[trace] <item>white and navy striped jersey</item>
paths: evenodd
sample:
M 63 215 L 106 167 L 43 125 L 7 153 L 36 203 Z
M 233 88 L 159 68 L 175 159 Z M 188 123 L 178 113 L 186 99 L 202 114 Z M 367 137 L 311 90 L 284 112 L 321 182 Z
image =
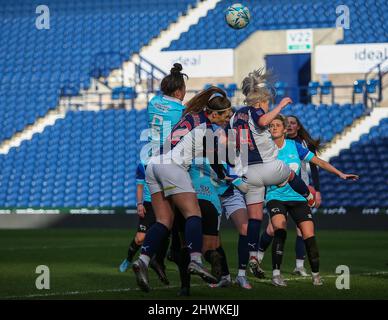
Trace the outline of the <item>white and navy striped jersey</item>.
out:
M 197 114 L 185 114 L 172 130 L 163 149 L 164 153 L 163 158 L 163 162 L 171 161 L 186 168 L 187 169 L 191 165 L 194 158 L 206 156 L 204 152 L 204 143 L 207 133 L 214 131 L 211 123 L 203 111 Z
M 232 117 L 230 121 L 230 125 L 236 132 L 236 136 L 237 148 L 242 152 L 248 151 L 247 157 L 243 155 L 245 159 L 248 159 L 248 165 L 254 164 L 271 162 L 277 159 L 278 149 L 275 144 L 267 127 L 263 127 L 259 125 L 259 118 L 266 113 L 262 110 L 264 109 L 247 106 L 239 109 Z M 243 144 L 248 144 L 247 148 L 242 147 Z

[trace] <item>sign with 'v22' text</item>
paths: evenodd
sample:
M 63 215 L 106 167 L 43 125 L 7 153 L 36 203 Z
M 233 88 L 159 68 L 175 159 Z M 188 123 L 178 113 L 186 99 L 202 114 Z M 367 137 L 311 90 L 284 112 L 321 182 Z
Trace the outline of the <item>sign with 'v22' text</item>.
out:
M 313 46 L 313 30 L 311 29 L 299 29 L 297 30 L 287 30 L 286 36 L 287 38 L 287 52 L 290 53 L 307 53 L 312 52 Z

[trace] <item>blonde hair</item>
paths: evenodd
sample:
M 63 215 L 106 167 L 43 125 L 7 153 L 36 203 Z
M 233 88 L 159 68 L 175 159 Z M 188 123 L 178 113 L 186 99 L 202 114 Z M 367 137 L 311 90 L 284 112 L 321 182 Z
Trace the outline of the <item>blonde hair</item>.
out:
M 279 114 L 271 121 L 277 120 L 281 121 L 285 129 L 287 129 L 288 125 L 288 118 L 285 116 L 281 114 Z
M 248 105 L 251 106 L 259 102 L 265 102 L 273 100 L 274 97 L 272 81 L 272 75 L 270 71 L 264 73 L 264 67 L 253 71 L 248 74 L 244 79 L 242 83 L 242 91 L 246 98 L 244 102 Z

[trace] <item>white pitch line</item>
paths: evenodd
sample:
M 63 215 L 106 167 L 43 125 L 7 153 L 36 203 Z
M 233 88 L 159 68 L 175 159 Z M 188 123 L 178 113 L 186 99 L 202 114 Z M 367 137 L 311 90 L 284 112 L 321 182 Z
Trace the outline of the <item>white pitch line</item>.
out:
M 61 292 L 42 294 L 34 294 L 18 296 L 11 296 L 0 298 L 1 299 L 11 299 L 32 298 L 36 298 L 40 297 L 42 298 L 46 297 L 59 296 L 64 296 L 92 294 L 105 293 L 125 292 L 136 291 L 140 291 L 140 289 L 138 288 L 120 288 L 116 289 L 104 289 L 84 291 L 75 291 Z M 150 288 L 153 290 L 161 290 L 176 289 L 180 287 L 178 286 L 167 286 L 163 287 L 158 287 Z M 198 287 L 201 285 L 193 284 L 192 283 L 191 287 Z
M 364 276 L 383 275 L 388 274 L 388 271 L 380 271 L 382 272 L 366 273 L 354 274 L 352 275 L 360 276 Z M 311 280 L 311 278 L 310 276 L 304 277 L 298 276 L 300 277 L 286 278 L 282 278 L 286 281 L 307 280 Z M 270 282 L 273 280 L 271 279 L 257 279 L 253 278 L 253 281 L 256 282 Z M 322 279 L 329 278 L 336 278 L 340 275 L 338 274 L 334 275 L 329 275 L 321 276 Z
M 42 298 L 58 296 L 71 296 L 91 294 L 110 293 L 115 293 L 135 291 L 140 291 L 140 288 L 118 288 L 116 289 L 104 289 L 84 291 L 77 291 L 59 292 L 43 294 L 32 294 L 28 295 L 12 296 L 0 297 L 0 299 L 8 300 L 9 299 L 37 298 Z M 382 271 L 380 272 L 369 273 L 353 274 L 359 276 L 387 275 L 388 271 Z M 285 278 L 284 280 L 288 281 L 307 280 L 311 281 L 311 277 L 294 277 L 292 278 Z M 180 286 L 165 286 L 163 287 L 155 287 L 151 290 L 163 290 L 176 289 Z M 256 283 L 264 283 L 271 282 L 271 279 L 254 279 L 250 277 L 250 281 L 251 280 Z M 322 277 L 322 279 L 331 278 L 335 278 L 339 275 L 327 275 Z M 205 285 L 193 284 L 192 283 L 191 287 L 205 287 Z

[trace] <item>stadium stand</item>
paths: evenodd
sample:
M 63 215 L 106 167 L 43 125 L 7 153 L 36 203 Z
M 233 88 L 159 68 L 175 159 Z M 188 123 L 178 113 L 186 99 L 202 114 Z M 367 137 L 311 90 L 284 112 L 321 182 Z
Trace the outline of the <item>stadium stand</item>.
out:
M 340 105 L 336 104 L 330 105 L 323 104 L 319 105 L 307 104 L 294 104 L 284 109 L 283 115 L 296 115 L 306 127 L 314 138 L 320 138 L 323 143 L 326 143 L 332 140 L 335 135 L 341 133 L 345 128 L 349 126 L 357 119 L 363 115 L 366 111 L 363 104 L 358 104 L 354 105 L 348 104 Z
M 57 121 L 54 126 L 46 127 L 43 133 L 34 135 L 32 140 L 24 141 L 19 148 L 14 148 L 6 155 L 0 155 L 0 207 L 54 207 L 58 208 L 79 207 L 126 207 L 135 205 L 135 174 L 138 157 L 142 145 L 139 141 L 139 134 L 142 130 L 147 128 L 147 110 L 138 111 L 114 110 L 105 110 L 97 112 L 86 111 L 80 112 L 69 112 L 65 118 Z
M 199 23 L 194 25 L 177 40 L 173 41 L 166 50 L 184 50 L 207 49 L 235 48 L 257 30 L 279 30 L 309 28 L 335 28 L 337 16 L 334 8 L 340 5 L 347 5 L 351 13 L 351 28 L 344 31 L 344 39 L 341 43 L 374 43 L 387 42 L 388 26 L 385 22 L 388 18 L 388 2 L 384 0 L 358 0 L 352 1 L 322 0 L 316 1 L 306 0 L 291 1 L 284 0 L 275 2 L 268 0 L 257 1 L 253 0 L 244 0 L 244 5 L 248 6 L 251 12 L 252 19 L 250 25 L 243 30 L 237 32 L 225 25 L 223 15 L 224 9 L 234 1 L 225 0 L 218 3 L 215 9 L 209 12 L 206 17 L 200 19 Z
M 38 1 L 21 0 L 1 2 L 0 29 L 0 120 L 3 125 L 0 128 L 0 141 L 10 138 L 15 133 L 56 107 L 59 101 L 60 95 L 76 95 L 80 90 L 89 88 L 91 76 L 107 76 L 111 70 L 117 68 L 135 52 L 175 21 L 187 11 L 189 5 L 194 6 L 198 0 L 165 0 L 162 4 L 156 0 L 114 0 L 110 1 L 96 0 L 75 1 L 57 0 L 50 0 L 43 2 L 50 10 L 50 30 L 38 30 L 35 26 L 35 20 L 39 15 L 35 13 L 35 8 L 42 3 Z
M 331 159 L 331 163 L 339 169 L 348 172 L 357 172 L 360 176 L 360 180 L 357 184 L 341 180 L 321 169 L 321 190 L 324 200 L 324 205 L 328 207 L 338 207 L 342 206 L 359 207 L 384 207 L 388 206 L 388 195 L 387 191 L 388 177 L 388 118 L 381 120 L 378 126 L 372 128 L 370 132 L 361 136 L 360 140 L 352 143 L 350 148 L 341 151 L 340 155 Z
M 127 207 L 135 205 L 135 177 L 136 165 L 142 144 L 138 137 L 142 130 L 147 128 L 147 111 L 105 110 L 97 112 L 69 112 L 65 118 L 57 121 L 54 126 L 47 127 L 43 133 L 34 135 L 31 141 L 24 141 L 19 148 L 12 148 L 8 155 L 0 155 L 0 207 Z M 336 133 L 340 132 L 364 113 L 363 105 L 322 105 L 318 106 L 297 104 L 290 107 L 286 113 L 298 116 L 315 137 L 321 137 L 324 142 L 330 141 Z
M 33 27 L 37 16 L 33 10 L 40 2 L 23 0 L 3 4 L 0 20 L 0 141 L 6 140 L 56 107 L 61 96 L 73 96 L 90 87 L 90 77 L 106 76 L 174 21 L 191 6 L 196 4 L 197 0 L 165 0 L 162 4 L 156 0 L 89 0 L 81 1 L 46 0 L 51 12 L 50 30 L 39 30 Z M 138 134 L 147 127 L 146 111 L 107 110 L 95 112 L 68 112 L 65 118 L 48 127 L 5 155 L 0 155 L 0 207 L 127 207 L 135 205 L 135 168 L 141 146 Z M 221 1 L 215 9 L 170 45 L 169 50 L 182 49 L 234 48 L 257 29 L 266 30 L 298 28 L 320 28 L 333 26 L 335 15 L 328 10 L 335 1 L 309 1 L 299 0 L 295 3 L 246 0 L 255 18 L 247 29 L 237 32 L 226 27 L 222 9 L 232 1 Z M 366 112 L 363 104 L 330 105 L 296 104 L 285 109 L 285 114 L 298 116 L 314 137 L 327 143 Z M 388 123 L 384 122 L 335 159 L 334 165 L 365 175 L 356 161 L 367 161 L 373 176 L 382 182 L 385 173 L 379 175 L 386 165 Z M 386 41 L 387 27 L 380 18 L 388 18 L 388 2 L 379 0 L 373 1 L 344 1 L 351 8 L 357 7 L 351 31 L 345 30 L 344 43 Z M 339 192 L 348 185 L 322 171 L 322 186 L 326 206 L 353 204 Z M 119 87 L 112 91 L 112 99 L 137 97 L 130 87 Z M 370 92 L 375 92 L 377 83 L 360 80 L 354 87 L 362 94 L 365 84 Z M 321 85 L 317 83 L 310 95 L 318 95 L 319 89 L 330 95 L 331 84 Z M 235 96 L 237 85 L 232 84 L 217 84 L 224 88 L 230 98 Z M 277 92 L 285 94 L 287 83 L 277 83 Z M 383 197 L 374 189 L 370 192 L 379 199 Z M 373 156 L 386 162 L 369 161 Z M 311 15 L 304 15 L 305 10 L 314 9 Z M 368 190 L 370 184 L 365 183 L 362 190 Z M 386 143 L 378 147 L 376 141 Z M 370 146 L 376 147 L 372 152 Z

